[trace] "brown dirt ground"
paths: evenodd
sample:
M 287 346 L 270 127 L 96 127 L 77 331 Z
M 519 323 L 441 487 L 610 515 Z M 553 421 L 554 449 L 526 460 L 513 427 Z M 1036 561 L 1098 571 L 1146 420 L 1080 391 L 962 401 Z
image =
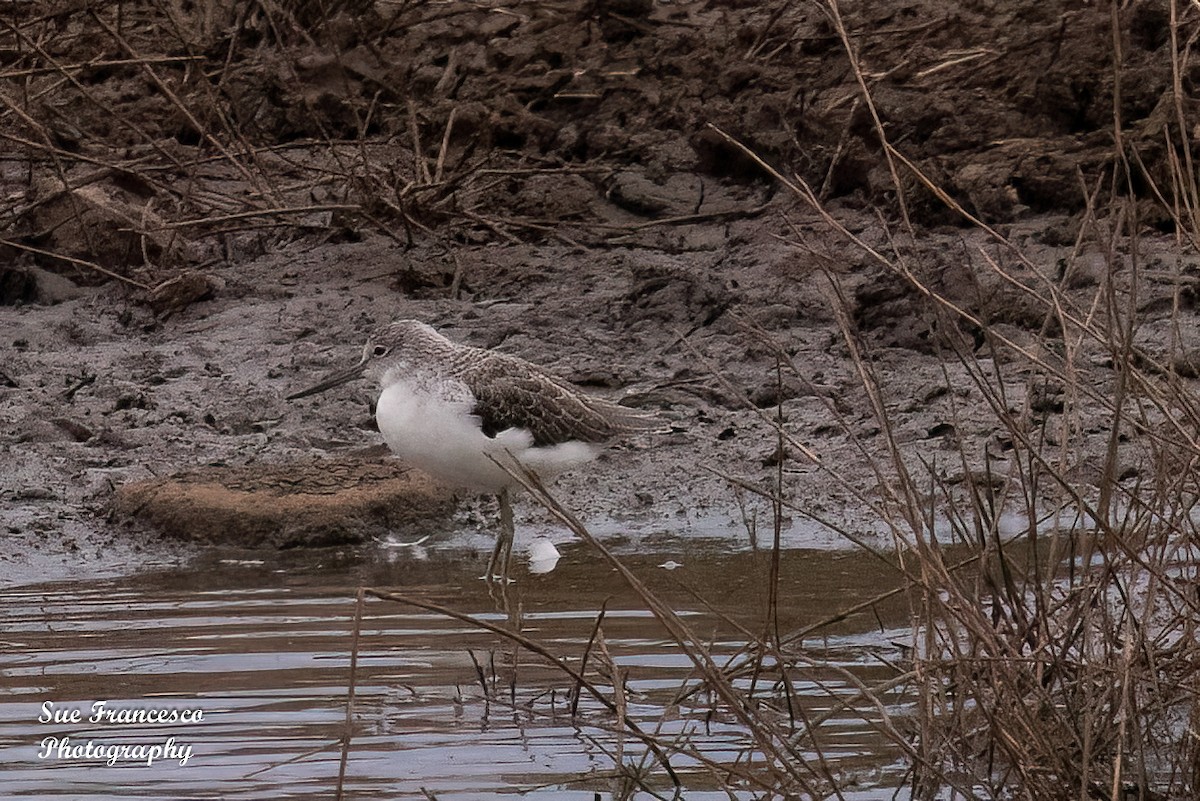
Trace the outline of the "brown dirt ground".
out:
M 1192 316 L 1198 271 L 1195 257 L 1177 247 L 1153 193 L 1170 184 L 1166 135 L 1178 131 L 1165 3 L 967 2 L 842 3 L 843 20 L 888 140 L 970 212 L 998 227 L 1038 269 L 1018 265 L 983 232 L 966 226 L 906 171 L 902 178 L 916 237 L 898 236 L 896 190 L 829 7 L 799 3 L 600 1 L 551 3 L 317 4 L 167 11 L 153 4 L 119 21 L 117 6 L 15 5 L 0 53 L 3 130 L 11 150 L 0 162 L 5 207 L 0 232 L 0 447 L 9 466 L 0 478 L 1 578 L 31 579 L 184 557 L 174 539 L 236 539 L 249 546 L 350 541 L 402 523 L 406 490 L 375 496 L 326 527 L 295 525 L 297 507 L 286 504 L 252 524 L 189 509 L 165 496 L 178 514 L 139 516 L 150 488 L 200 486 L 224 499 L 255 472 L 272 488 L 324 458 L 359 459 L 355 482 L 379 469 L 366 395 L 361 387 L 288 405 L 283 396 L 356 353 L 366 331 L 387 317 L 420 317 L 460 340 L 522 355 L 598 392 L 663 414 L 674 431 L 614 446 L 590 472 L 560 478 L 555 493 L 604 534 L 728 536 L 767 511 L 708 467 L 760 484 L 773 480 L 780 455 L 767 416 L 779 405 L 790 432 L 834 470 L 785 454 L 785 492 L 813 514 L 871 533 L 880 525 L 854 493 L 877 494 L 879 479 L 862 451 L 882 453 L 882 439 L 838 326 L 835 281 L 881 376 L 897 438 L 914 465 L 929 460 L 952 487 L 1011 471 L 995 421 L 957 363 L 946 359 L 932 309 L 903 281 L 875 266 L 711 128 L 726 130 L 784 173 L 800 175 L 844 225 L 874 247 L 901 252 L 926 282 L 1025 346 L 1044 348 L 1045 314 L 1024 288 L 1060 283 L 1085 308 L 1107 281 L 1125 289 L 1134 253 L 1112 249 L 1084 209 L 1097 186 L 1096 209 L 1129 192 L 1139 201 L 1143 226 L 1140 345 L 1167 364 L 1188 365 L 1200 341 Z M 1010 404 L 1046 422 L 1068 412 L 1086 429 L 1101 413 L 986 345 L 976 355 L 1010 366 Z M 1114 86 L 1122 134 L 1140 164 L 1131 183 L 1114 180 Z M 1087 486 L 1107 438 L 1097 423 L 1093 448 L 1061 467 Z M 1106 354 L 1085 352 L 1083 383 L 1102 389 L 1113 381 Z M 775 351 L 746 330 L 748 320 L 789 353 L 797 372 L 777 381 Z M 475 502 L 443 526 L 450 529 L 487 527 L 488 507 Z M 789 534 L 796 543 L 838 542 L 797 515 Z M 1183 60 L 1184 125 L 1195 124 L 1194 70 Z M 1131 479 L 1148 459 L 1136 439 L 1121 445 Z M 520 507 L 526 527 L 551 525 L 539 509 Z M 1020 281 L 1001 281 L 986 259 L 995 258 Z M 447 517 L 431 493 L 431 518 Z

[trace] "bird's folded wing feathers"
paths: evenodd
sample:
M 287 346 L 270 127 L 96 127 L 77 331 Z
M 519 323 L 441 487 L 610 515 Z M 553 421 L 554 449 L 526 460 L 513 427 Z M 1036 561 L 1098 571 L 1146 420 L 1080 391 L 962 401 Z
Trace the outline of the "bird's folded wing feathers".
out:
M 520 360 L 493 354 L 463 373 L 462 378 L 475 396 L 474 414 L 480 417 L 484 433 L 491 437 L 508 428 L 521 428 L 530 431 L 536 445 L 545 446 L 574 440 L 601 444 L 620 435 L 661 427 L 661 422 L 646 413 L 587 395 L 561 380 L 548 375 Z

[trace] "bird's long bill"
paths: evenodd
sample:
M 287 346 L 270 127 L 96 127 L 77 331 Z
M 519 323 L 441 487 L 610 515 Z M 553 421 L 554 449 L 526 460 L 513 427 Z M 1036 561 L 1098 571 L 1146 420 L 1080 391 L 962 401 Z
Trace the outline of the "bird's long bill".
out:
M 294 400 L 320 393 L 362 377 L 366 363 L 365 359 L 352 367 L 329 375 L 319 383 L 311 387 L 287 396 L 288 401 Z

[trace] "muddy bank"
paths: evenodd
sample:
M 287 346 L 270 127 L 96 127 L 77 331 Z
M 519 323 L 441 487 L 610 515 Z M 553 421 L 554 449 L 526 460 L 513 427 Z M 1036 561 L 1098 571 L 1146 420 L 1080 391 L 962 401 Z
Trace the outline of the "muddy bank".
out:
M 434 275 L 445 260 L 378 240 L 352 245 L 291 250 L 214 272 L 227 289 L 163 321 L 116 286 L 86 290 L 81 297 L 52 306 L 32 305 L 0 309 L 4 339 L 15 344 L 3 406 L 7 448 L 20 458 L 6 480 L 12 537 L 27 537 L 39 549 L 56 547 L 52 535 L 36 541 L 34 531 L 65 513 L 105 530 L 121 527 L 175 473 L 199 470 L 210 476 L 260 475 L 293 486 L 331 454 L 366 466 L 387 464 L 378 439 L 370 412 L 371 389 L 362 385 L 289 405 L 282 397 L 356 355 L 367 331 L 384 318 L 409 316 L 427 320 L 459 340 L 503 349 L 546 365 L 590 390 L 658 411 L 675 424 L 676 433 L 641 437 L 608 451 L 586 474 L 565 477 L 555 486 L 576 510 L 592 521 L 635 520 L 646 526 L 686 527 L 720 511 L 720 526 L 732 524 L 733 496 L 703 465 L 732 466 L 727 453 L 736 448 L 752 466 L 768 460 L 774 448 L 752 413 L 729 414 L 738 404 L 676 338 L 729 304 L 734 290 L 710 270 L 696 270 L 688 258 L 643 249 L 612 252 L 598 259 L 563 248 L 525 247 L 482 248 L 455 254 L 464 271 L 460 299 L 436 289 L 406 297 L 401 287 L 415 275 Z M 183 503 L 176 516 L 149 515 L 167 535 L 206 541 L 238 539 L 211 515 L 195 519 L 194 508 Z M 280 544 L 278 531 L 294 526 L 296 508 L 284 507 L 241 527 L 247 545 Z M 358 531 L 344 530 L 338 541 L 354 541 L 389 524 L 386 504 L 365 504 Z M 453 522 L 443 513 L 427 515 L 431 526 L 488 525 L 492 514 L 486 501 Z M 762 371 L 746 389 L 758 396 L 770 394 L 770 375 Z M 140 488 L 113 507 L 114 488 L 133 484 Z M 211 496 L 210 487 L 194 477 L 187 482 Z M 525 518 L 543 519 L 535 509 L 524 508 Z M 691 478 L 678 480 L 683 465 Z
M 164 319 L 119 286 L 92 288 L 58 304 L 0 307 L 0 340 L 11 346 L 0 410 L 10 468 L 3 479 L 8 567 L 16 577 L 33 561 L 65 570 L 99 559 L 107 542 L 130 542 L 152 554 L 176 554 L 173 538 L 230 540 L 210 518 L 188 527 L 186 511 L 152 530 L 112 508 L 116 487 L 191 472 L 291 477 L 330 458 L 355 458 L 370 466 L 384 463 L 365 385 L 289 404 L 283 397 L 356 355 L 367 332 L 381 320 L 401 316 L 427 320 L 455 339 L 525 356 L 602 395 L 657 412 L 672 423 L 673 433 L 637 436 L 608 450 L 590 469 L 559 478 L 553 490 L 586 521 L 611 534 L 749 537 L 746 523 L 768 529 L 766 502 L 734 487 L 720 473 L 769 489 L 776 481 L 779 452 L 770 419 L 779 404 L 788 432 L 821 460 L 784 449 L 784 495 L 807 511 L 864 533 L 880 529 L 864 500 L 881 494 L 871 457 L 882 453 L 883 440 L 836 320 L 833 278 L 879 374 L 896 439 L 915 467 L 931 463 L 951 488 L 1014 477 L 995 418 L 939 340 L 929 306 L 890 276 L 835 259 L 847 252 L 818 221 L 778 202 L 772 213 L 756 219 L 681 228 L 680 235 L 720 245 L 679 251 L 641 245 L 583 252 L 564 246 L 505 245 L 458 249 L 451 258 L 433 248 L 405 250 L 382 238 L 342 245 L 290 246 L 268 256 L 211 270 L 226 288 Z M 1166 239 L 1143 244 L 1160 271 L 1140 289 L 1148 314 L 1140 335 L 1143 346 L 1169 363 L 1200 345 L 1190 317 L 1172 319 L 1170 307 L 1180 276 L 1197 275 L 1193 263 L 1178 264 Z M 982 257 L 963 264 L 958 286 L 950 269 L 931 273 L 942 290 L 995 315 L 997 330 L 1034 348 L 1044 321 L 1020 289 L 993 281 Z M 1007 381 L 1012 408 L 1049 427 L 1065 413 L 1087 421 L 1100 414 L 1017 363 Z M 489 526 L 493 512 L 487 500 L 466 500 L 457 513 L 431 506 L 429 525 L 446 530 Z M 277 546 L 301 541 L 262 535 L 293 526 L 294 507 L 251 525 L 246 544 Z M 978 251 L 984 240 L 957 233 L 929 236 L 913 248 L 921 253 Z M 368 503 L 361 529 L 343 527 L 342 543 L 374 535 L 389 524 L 389 505 Z M 1034 225 L 1010 232 L 1043 264 L 1056 264 L 1068 251 L 1036 242 L 1042 232 Z M 789 516 L 791 542 L 808 545 L 839 541 L 798 514 Z M 1128 480 L 1135 480 L 1150 458 L 1135 438 L 1121 444 Z M 414 291 L 412 282 L 442 273 L 451 263 L 461 270 L 458 298 L 433 281 Z M 1081 379 L 1102 389 L 1114 376 L 1099 352 Z M 517 521 L 531 530 L 551 523 L 547 513 L 522 502 Z M 1084 487 L 1100 478 L 1086 458 L 1066 467 Z M 771 341 L 785 349 L 797 370 L 778 379 Z M 1099 290 L 1085 275 L 1071 291 L 1082 304 Z M 782 233 L 805 236 L 808 250 L 780 241 Z M 1093 456 L 1102 456 L 1108 435 L 1097 426 Z
M 2 110 L 15 154 L 0 163 L 5 215 L 0 223 L 0 443 L 9 466 L 0 477 L 6 576 L 49 575 L 180 556 L 184 542 L 230 539 L 255 547 L 351 542 L 412 521 L 395 495 L 374 496 L 319 532 L 295 523 L 295 507 L 236 496 L 238 476 L 302 476 L 324 461 L 354 459 L 368 475 L 382 469 L 365 387 L 287 405 L 282 397 L 355 354 L 368 330 L 387 318 L 418 317 L 455 339 L 524 356 L 595 392 L 663 415 L 673 433 L 632 438 L 554 489 L 598 529 L 745 536 L 767 526 L 767 504 L 728 478 L 762 488 L 778 482 L 797 508 L 784 527 L 797 542 L 838 542 L 809 517 L 876 532 L 890 475 L 872 465 L 891 436 L 914 471 L 931 471 L 951 493 L 1001 488 L 1017 472 L 1006 435 L 958 357 L 1001 370 L 1009 411 L 1034 429 L 1079 432 L 1080 450 L 1057 467 L 1086 490 L 1095 484 L 1106 440 L 1101 399 L 1114 383 L 1111 356 L 1095 341 L 1072 343 L 1074 387 L 1058 377 L 1063 347 L 1042 299 L 1052 289 L 1083 310 L 1116 292 L 1139 313 L 1136 345 L 1171 381 L 1195 381 L 1197 264 L 1168 237 L 1176 222 L 1156 204 L 1193 123 L 1191 93 L 1194 76 L 1184 54 L 1173 55 L 1161 3 L 1112 9 L 1066 3 L 845 5 L 841 8 L 715 2 L 377 6 L 354 2 L 216 17 L 144 7 L 132 17 L 44 14 L 23 5 L 7 40 L 9 96 L 44 100 Z M 717 129 L 749 145 L 764 162 L 806 180 L 829 213 L 862 242 L 854 246 L 770 179 Z M 468 498 L 451 513 L 438 493 L 424 518 L 452 530 L 491 524 L 489 502 Z M 1138 430 L 1118 442 L 1119 477 L 1136 483 L 1155 459 Z M 864 390 L 840 316 L 884 387 L 885 432 Z M 920 175 L 1010 239 L 1024 259 L 936 199 Z M 1113 209 L 1126 202 L 1137 211 L 1138 248 L 1114 245 L 1123 224 Z M 900 204 L 879 131 L 913 164 L 898 172 L 906 203 Z M 882 268 L 860 245 L 893 255 L 912 269 L 908 279 Z M 199 486 L 223 508 L 174 502 Z M 549 525 L 543 511 L 523 505 L 521 525 Z M 767 418 L 777 414 L 794 441 L 782 448 Z M 965 313 L 951 318 L 927 294 L 934 291 Z M 1137 154 L 1120 173 L 1115 138 Z

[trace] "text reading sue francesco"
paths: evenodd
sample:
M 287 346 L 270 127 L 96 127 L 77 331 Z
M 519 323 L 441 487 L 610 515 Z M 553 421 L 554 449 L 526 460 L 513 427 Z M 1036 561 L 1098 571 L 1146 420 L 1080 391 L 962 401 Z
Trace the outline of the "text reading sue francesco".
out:
M 158 740 L 148 737 L 146 741 L 116 743 L 60 734 L 43 737 L 36 752 L 39 759 L 50 760 L 99 761 L 111 766 L 119 762 L 152 765 L 161 761 L 170 761 L 186 767 L 192 756 L 192 745 L 181 742 L 174 736 Z M 60 704 L 47 699 L 41 705 L 37 719 L 40 724 L 114 726 L 137 728 L 164 725 L 192 725 L 201 723 L 205 717 L 202 709 L 133 705 L 125 706 L 102 700 L 81 704 Z

